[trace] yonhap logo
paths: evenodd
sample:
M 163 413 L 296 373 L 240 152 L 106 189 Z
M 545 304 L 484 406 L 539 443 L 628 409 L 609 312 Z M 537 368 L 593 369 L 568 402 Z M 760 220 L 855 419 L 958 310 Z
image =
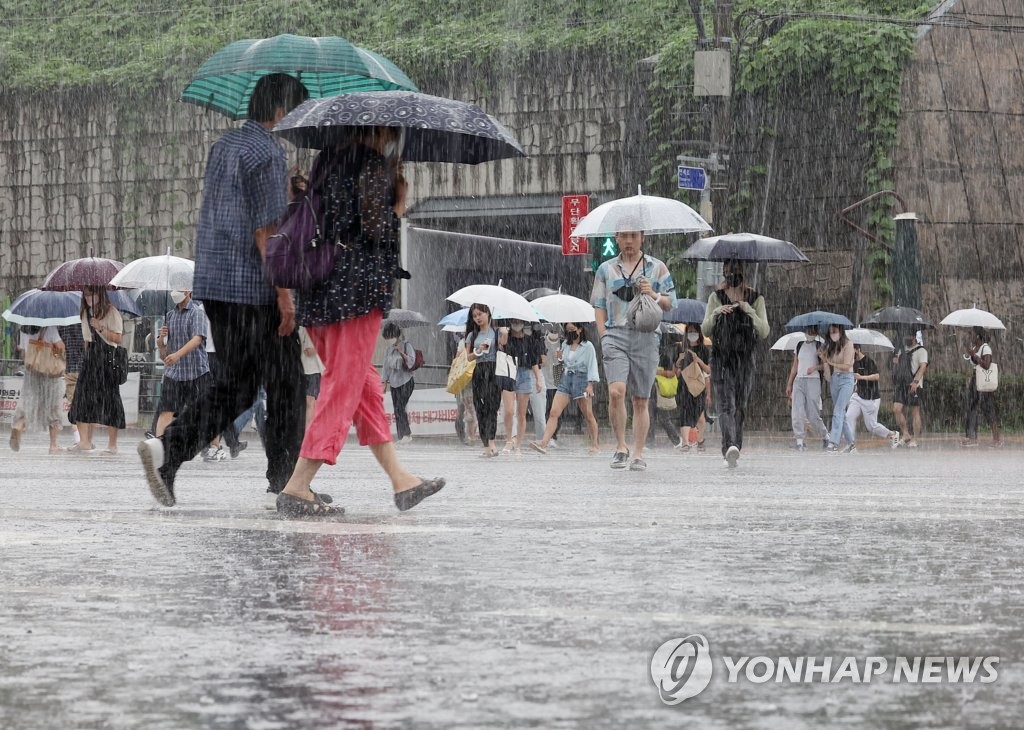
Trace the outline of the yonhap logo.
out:
M 655 651 L 650 663 L 651 679 L 658 688 L 660 700 L 667 705 L 675 705 L 702 692 L 710 682 L 712 674 L 712 665 L 708 640 L 702 635 L 696 634 L 681 638 L 672 639 L 664 643 Z

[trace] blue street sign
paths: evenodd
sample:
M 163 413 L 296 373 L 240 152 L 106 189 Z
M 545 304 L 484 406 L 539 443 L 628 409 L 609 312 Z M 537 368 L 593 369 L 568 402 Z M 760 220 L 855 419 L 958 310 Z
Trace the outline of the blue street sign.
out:
M 702 168 L 696 167 L 678 166 L 678 188 L 682 189 L 697 190 L 705 190 L 707 179 L 706 171 Z

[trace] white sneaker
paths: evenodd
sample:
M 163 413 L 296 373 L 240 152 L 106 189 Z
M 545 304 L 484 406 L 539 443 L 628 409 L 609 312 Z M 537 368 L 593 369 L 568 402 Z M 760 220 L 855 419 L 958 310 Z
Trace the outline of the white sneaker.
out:
M 174 506 L 175 502 L 173 491 L 165 482 L 158 470 L 164 465 L 165 457 L 165 452 L 162 440 L 157 437 L 140 442 L 136 448 L 141 460 L 148 485 L 153 497 L 161 504 L 168 507 Z
M 266 510 L 276 511 L 277 507 L 277 500 L 278 494 L 273 492 L 267 491 L 265 495 L 263 506 Z
M 725 458 L 729 468 L 736 468 L 740 454 L 739 448 L 735 446 L 730 446 L 726 453 Z
M 407 435 L 397 441 L 398 444 L 407 444 L 412 443 L 412 439 L 413 440 L 411 435 Z
M 898 431 L 894 431 L 890 437 L 891 443 L 891 449 L 897 449 L 900 445 L 900 440 L 901 436 Z
M 551 449 L 558 449 L 559 445 L 556 439 L 551 439 L 548 444 L 548 448 Z

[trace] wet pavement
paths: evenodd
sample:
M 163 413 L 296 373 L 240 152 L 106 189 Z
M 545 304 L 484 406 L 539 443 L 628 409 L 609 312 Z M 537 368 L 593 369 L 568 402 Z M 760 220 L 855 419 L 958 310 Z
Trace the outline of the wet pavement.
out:
M 569 439 L 556 452 L 486 460 L 452 440 L 417 440 L 401 454 L 418 473 L 448 476 L 449 486 L 408 513 L 399 515 L 369 453 L 352 444 L 316 484 L 349 510 L 340 521 L 285 521 L 263 508 L 265 462 L 257 443 L 233 462 L 187 464 L 178 475 L 178 508 L 156 508 L 144 485 L 131 436 L 114 457 L 47 456 L 43 434 L 33 434 L 18 453 L 0 452 L 0 727 L 186 728 L 389 727 L 703 728 L 946 727 L 1019 727 L 1024 721 L 1024 536 L 1024 450 L 866 449 L 854 455 L 795 454 L 779 441 L 749 446 L 737 471 L 726 470 L 718 453 L 679 455 L 663 447 L 649 453 L 647 473 L 616 472 Z M 914 684 L 877 678 L 869 683 L 730 682 L 721 657 L 826 657 L 1000 656 L 996 682 Z M 710 643 L 714 674 L 706 691 L 673 708 L 663 705 L 649 676 L 651 656 L 664 641 L 701 633 Z

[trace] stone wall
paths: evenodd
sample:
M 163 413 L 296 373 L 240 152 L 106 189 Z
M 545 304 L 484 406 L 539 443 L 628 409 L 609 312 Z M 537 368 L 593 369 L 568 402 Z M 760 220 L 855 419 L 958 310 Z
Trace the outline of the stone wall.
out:
M 915 58 L 904 79 L 896 175 L 897 189 L 922 219 L 918 226 L 923 267 L 922 308 L 937 321 L 953 310 L 975 306 L 993 312 L 1007 325 L 1007 331 L 993 341 L 1004 374 L 1018 374 L 1023 351 L 1021 340 L 1024 317 L 1024 226 L 1024 109 L 1024 38 L 1018 33 L 933 27 L 918 39 Z M 1017 0 L 959 0 L 947 11 L 948 17 L 973 19 L 988 24 L 1024 24 L 1024 6 Z M 954 329 L 941 326 L 932 337 L 933 367 L 948 371 L 962 370 Z

